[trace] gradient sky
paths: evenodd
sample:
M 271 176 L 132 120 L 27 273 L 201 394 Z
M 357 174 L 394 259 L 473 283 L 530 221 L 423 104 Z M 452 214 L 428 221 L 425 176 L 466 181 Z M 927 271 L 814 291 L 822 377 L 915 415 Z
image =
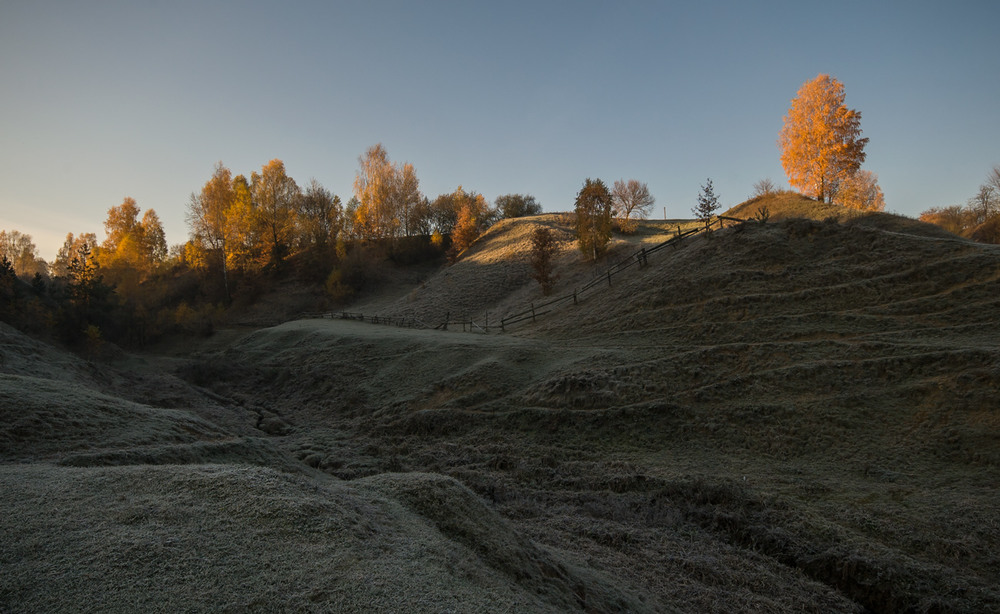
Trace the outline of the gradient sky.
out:
M 484 194 L 531 193 L 547 211 L 568 211 L 585 177 L 646 181 L 656 200 L 654 216 L 688 217 L 705 178 L 711 177 L 725 208 L 743 201 L 761 177 L 787 186 L 775 142 L 790 101 L 803 83 L 825 72 L 845 83 L 846 105 L 862 112 L 862 131 L 870 140 L 865 168 L 878 173 L 888 210 L 913 216 L 930 207 L 965 203 L 1000 159 L 1000 1 L 797 2 L 515 2 L 363 1 L 354 2 L 197 2 L 0 0 L 0 228 L 29 233 L 50 262 L 67 233 L 95 232 L 102 241 L 107 210 L 131 195 L 142 209 L 156 209 L 171 245 L 187 240 L 186 205 L 220 162 L 246 176 L 277 157 L 301 186 L 314 178 L 346 201 L 350 197 L 359 154 L 381 141 L 394 161 L 414 164 L 422 192 L 431 198 L 461 186 Z

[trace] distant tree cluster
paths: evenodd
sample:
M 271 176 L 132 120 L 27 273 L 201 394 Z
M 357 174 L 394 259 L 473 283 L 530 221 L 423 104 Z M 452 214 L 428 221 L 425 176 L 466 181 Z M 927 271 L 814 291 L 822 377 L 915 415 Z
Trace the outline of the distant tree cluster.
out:
M 577 195 L 574 206 L 575 218 L 575 228 L 580 250 L 588 258 L 595 261 L 603 255 L 610 240 L 615 224 L 622 233 L 632 233 L 637 229 L 639 220 L 646 218 L 655 202 L 646 184 L 634 179 L 615 181 L 611 190 L 602 180 L 587 178 Z
M 533 196 L 524 194 L 508 194 L 497 197 L 495 201 L 495 206 L 500 216 L 505 219 L 516 218 L 537 215 L 542 213 L 542 207 Z
M 921 213 L 919 220 L 933 223 L 957 235 L 987 243 L 1000 243 L 1000 165 L 996 165 L 989 172 L 985 181 L 974 195 L 968 199 L 965 205 L 954 205 L 946 207 L 935 207 Z
M 220 161 L 200 190 L 191 194 L 185 213 L 190 235 L 185 243 L 168 247 L 161 223 L 154 209 L 143 211 L 131 196 L 108 210 L 103 242 L 93 233 L 69 233 L 52 264 L 41 259 L 31 237 L 14 230 L 0 232 L 0 320 L 75 343 L 98 345 L 104 340 L 138 346 L 170 333 L 208 333 L 219 315 L 234 304 L 245 304 L 274 282 L 293 276 L 306 283 L 323 283 L 331 301 L 346 301 L 378 276 L 378 267 L 444 258 L 457 259 L 485 230 L 500 219 L 541 213 L 541 207 L 531 194 L 499 195 L 494 207 L 479 193 L 461 188 L 431 200 L 422 195 L 413 164 L 392 162 L 385 147 L 378 143 L 360 155 L 352 198 L 346 203 L 314 179 L 302 186 L 289 175 L 282 160 L 274 159 L 248 175 L 235 174 Z
M 860 168 L 866 157 L 865 150 L 869 139 L 861 137 L 861 112 L 846 107 L 843 83 L 827 75 L 822 74 L 802 85 L 792 102 L 779 135 L 781 162 L 791 185 L 810 197 L 860 210 L 882 210 L 886 204 L 875 174 Z
M 6 260 L 12 273 L 18 277 L 31 280 L 36 274 L 48 279 L 48 266 L 44 259 L 40 258 L 37 248 L 33 242 L 31 235 L 23 234 L 16 230 L 8 231 L 0 231 L 0 259 Z

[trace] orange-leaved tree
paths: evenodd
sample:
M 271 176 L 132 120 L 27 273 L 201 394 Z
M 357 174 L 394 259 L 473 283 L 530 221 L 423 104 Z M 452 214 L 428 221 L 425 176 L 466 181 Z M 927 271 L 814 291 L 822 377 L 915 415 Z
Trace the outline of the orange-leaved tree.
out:
M 354 194 L 358 205 L 353 209 L 351 222 L 355 234 L 364 240 L 378 240 L 412 234 L 418 225 L 412 218 L 411 212 L 422 203 L 423 198 L 419 191 L 419 183 L 412 164 L 393 165 L 384 146 L 380 143 L 369 148 L 359 159 L 359 166 L 354 183 Z
M 861 113 L 844 105 L 844 88 L 842 83 L 828 75 L 821 74 L 800 88 L 785 117 L 778 143 L 781 148 L 781 162 L 791 185 L 809 196 L 822 200 L 831 200 L 839 184 L 857 171 L 865 158 L 864 149 L 869 139 L 861 137 Z
M 295 216 L 301 192 L 294 179 L 287 175 L 283 161 L 279 159 L 273 159 L 263 166 L 260 173 L 253 172 L 249 183 L 253 207 L 262 237 L 267 246 L 268 264 L 273 267 L 279 267 L 287 256 L 296 233 Z
M 470 247 L 475 241 L 493 222 L 495 211 L 491 210 L 488 203 L 483 195 L 475 192 L 466 192 L 460 184 L 454 193 L 450 195 L 448 202 L 456 209 L 456 219 L 451 232 L 452 245 L 449 251 L 449 258 L 453 261 L 457 260 L 460 254 Z
M 138 215 L 140 210 L 133 198 L 125 197 L 121 205 L 110 208 L 104 225 L 107 238 L 95 253 L 99 266 L 118 270 L 119 276 L 127 270 L 131 270 L 141 278 L 148 277 L 167 256 L 167 248 L 163 228 L 158 216 L 153 209 L 148 209 L 139 222 Z
M 885 207 L 884 195 L 878 184 L 878 179 L 875 173 L 865 170 L 858 170 L 841 181 L 834 197 L 834 202 L 848 208 L 866 211 L 882 211 Z

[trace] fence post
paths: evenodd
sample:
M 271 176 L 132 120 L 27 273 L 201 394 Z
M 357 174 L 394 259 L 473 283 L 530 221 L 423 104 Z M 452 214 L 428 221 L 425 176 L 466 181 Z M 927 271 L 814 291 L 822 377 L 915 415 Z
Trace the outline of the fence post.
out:
M 446 312 L 446 319 L 444 325 L 444 330 L 447 330 L 450 318 L 450 312 Z
M 484 315 L 484 330 L 487 334 L 488 333 L 489 327 L 488 315 L 488 311 L 487 309 Z
M 610 267 L 607 271 L 607 278 L 609 286 L 613 285 L 612 284 L 611 281 L 611 271 Z
M 532 321 L 535 322 L 535 310 L 533 302 L 531 303 Z
M 577 290 L 575 287 L 574 290 L 573 295 L 574 305 L 577 305 L 578 303 L 577 294 Z

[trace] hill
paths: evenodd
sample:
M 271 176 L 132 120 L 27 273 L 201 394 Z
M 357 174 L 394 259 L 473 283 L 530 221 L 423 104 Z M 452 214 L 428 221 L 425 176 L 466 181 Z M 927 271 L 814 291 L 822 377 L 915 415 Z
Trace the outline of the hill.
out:
M 616 236 L 607 260 L 593 265 L 581 259 L 562 215 L 504 221 L 485 234 L 459 261 L 407 290 L 400 287 L 350 309 L 384 316 L 403 314 L 427 322 L 489 319 L 491 334 L 393 327 L 329 319 L 302 320 L 250 331 L 233 331 L 171 355 L 126 355 L 110 363 L 87 362 L 3 328 L 0 417 L 11 427 L 0 443 L 0 478 L 4 482 L 0 611 L 72 610 L 83 602 L 103 611 L 186 610 L 731 612 L 990 611 L 1000 608 L 999 420 L 994 394 L 1000 385 L 1000 252 L 897 216 L 835 216 L 823 203 L 782 195 L 737 206 L 728 215 L 745 218 L 767 205 L 771 219 L 687 237 L 606 280 L 607 267 L 673 236 L 690 221 L 648 222 L 634 235 Z M 601 282 L 538 317 L 495 331 L 498 320 L 543 300 L 524 259 L 529 234 L 538 224 L 550 225 L 560 239 L 555 297 Z

